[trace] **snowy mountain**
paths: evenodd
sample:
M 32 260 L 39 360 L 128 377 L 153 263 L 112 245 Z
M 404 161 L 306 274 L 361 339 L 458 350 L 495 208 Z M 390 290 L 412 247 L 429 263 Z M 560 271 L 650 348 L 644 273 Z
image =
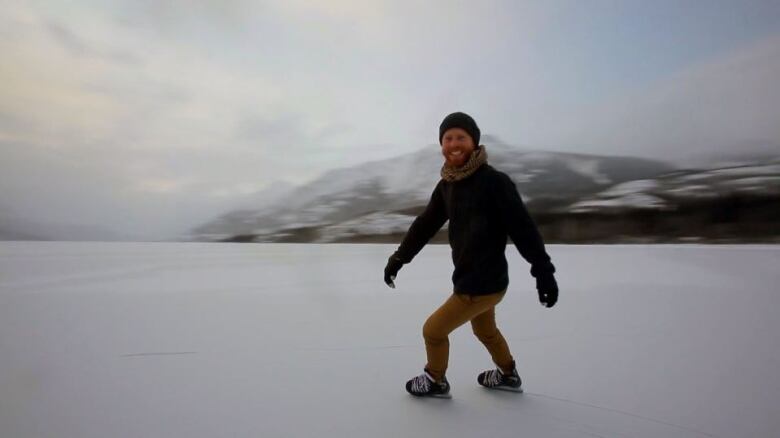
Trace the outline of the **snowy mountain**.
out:
M 438 147 L 430 146 L 417 152 L 394 158 L 331 171 L 319 178 L 290 192 L 280 200 L 255 209 L 230 212 L 194 230 L 193 236 L 195 240 L 300 241 L 335 241 L 379 234 L 399 233 L 405 230 L 427 201 L 438 180 L 442 161 Z M 527 151 L 499 143 L 487 147 L 490 164 L 510 175 L 529 206 L 547 207 L 568 205 L 586 196 L 592 196 L 614 185 L 640 178 L 651 178 L 674 170 L 671 165 L 656 161 L 625 157 L 611 157 L 581 154 Z
M 270 205 L 283 199 L 289 195 L 296 187 L 288 182 L 278 181 L 271 184 L 264 189 L 256 193 L 248 195 L 240 201 L 237 209 L 242 210 L 256 210 L 265 206 Z
M 740 164 L 701 170 L 680 170 L 665 174 L 653 179 L 640 179 L 615 185 L 606 190 L 585 198 L 569 206 L 567 210 L 576 213 L 615 210 L 644 209 L 655 210 L 673 210 L 686 203 L 698 201 L 704 201 L 728 197 L 780 197 L 780 159 L 766 163 Z

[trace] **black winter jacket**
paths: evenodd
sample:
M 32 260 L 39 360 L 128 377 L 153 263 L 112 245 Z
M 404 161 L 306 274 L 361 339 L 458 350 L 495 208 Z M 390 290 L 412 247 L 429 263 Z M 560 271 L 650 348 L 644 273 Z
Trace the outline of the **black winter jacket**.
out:
M 487 295 L 505 290 L 509 283 L 505 250 L 508 235 L 520 253 L 532 266 L 531 273 L 534 277 L 554 273 L 555 269 L 545 249 L 543 241 L 534 223 L 528 213 L 514 184 L 508 176 L 485 163 L 467 178 L 455 182 L 439 181 L 424 212 L 415 219 L 394 255 L 403 263 L 409 263 L 449 219 L 448 233 L 454 267 L 452 278 L 455 293 L 474 295 Z

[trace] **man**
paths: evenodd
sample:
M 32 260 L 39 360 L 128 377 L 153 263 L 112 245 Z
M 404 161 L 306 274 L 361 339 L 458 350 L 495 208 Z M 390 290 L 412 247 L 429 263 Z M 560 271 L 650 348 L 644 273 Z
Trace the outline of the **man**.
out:
M 422 328 L 428 358 L 424 373 L 408 381 L 405 388 L 411 395 L 449 398 L 450 386 L 445 375 L 448 366 L 449 346 L 448 335 L 459 326 L 471 321 L 473 332 L 488 350 L 497 368 L 480 373 L 477 379 L 480 385 L 490 388 L 521 391 L 521 381 L 507 343 L 496 326 L 495 307 L 503 298 L 509 283 L 505 250 L 508 235 L 520 253 L 532 265 L 531 274 L 535 277 L 540 301 L 545 307 L 552 307 L 557 302 L 558 288 L 554 275 L 555 270 L 539 233 L 510 178 L 488 164 L 485 146 L 479 146 L 480 131 L 475 121 L 466 113 L 456 112 L 447 116 L 439 127 L 439 141 L 445 162 L 441 170 L 441 177 L 425 210 L 414 220 L 397 251 L 389 258 L 384 274 L 384 280 L 391 288 L 400 268 L 411 261 L 446 222 L 450 220 L 448 233 L 454 267 L 453 277 L 454 293 L 428 319 Z

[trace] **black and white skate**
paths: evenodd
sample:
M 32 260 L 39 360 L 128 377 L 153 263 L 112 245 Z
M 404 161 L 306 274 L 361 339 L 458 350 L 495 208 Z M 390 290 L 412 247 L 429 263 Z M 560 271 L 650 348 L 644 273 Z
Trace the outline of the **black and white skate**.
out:
M 406 389 L 411 395 L 419 397 L 451 398 L 450 390 L 450 386 L 446 378 L 443 378 L 441 382 L 436 383 L 426 370 L 424 373 L 409 380 L 406 384 Z
M 516 368 L 514 366 L 510 374 L 504 374 L 499 368 L 483 372 L 478 375 L 477 380 L 480 385 L 487 388 L 492 389 L 521 393 L 523 392 L 522 385 L 522 381 L 517 372 Z

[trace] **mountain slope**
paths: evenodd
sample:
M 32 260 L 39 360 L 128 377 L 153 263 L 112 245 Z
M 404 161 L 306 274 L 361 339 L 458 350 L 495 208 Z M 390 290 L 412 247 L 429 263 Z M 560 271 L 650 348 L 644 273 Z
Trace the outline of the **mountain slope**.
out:
M 654 210 L 671 210 L 687 203 L 733 197 L 780 197 L 780 159 L 766 163 L 746 163 L 700 170 L 680 170 L 665 174 L 653 179 L 640 179 L 615 185 L 606 190 L 585 198 L 567 207 L 568 211 L 577 213 L 614 210 L 627 210 L 636 208 Z
M 343 237 L 344 230 L 355 226 L 370 229 L 381 227 L 397 230 L 408 226 L 414 216 L 427 202 L 439 178 L 439 172 L 442 162 L 438 147 L 431 146 L 414 153 L 394 158 L 331 171 L 317 179 L 292 191 L 280 201 L 252 210 L 230 212 L 194 230 L 193 237 L 198 240 L 220 240 L 244 236 L 237 240 L 283 241 L 288 238 L 307 241 L 332 241 Z M 489 164 L 510 175 L 529 206 L 549 207 L 567 205 L 587 195 L 593 195 L 613 185 L 638 178 L 650 178 L 673 170 L 672 166 L 662 162 L 625 157 L 613 157 L 579 154 L 528 151 L 501 144 L 487 147 Z M 385 217 L 388 213 L 396 213 L 392 216 Z

